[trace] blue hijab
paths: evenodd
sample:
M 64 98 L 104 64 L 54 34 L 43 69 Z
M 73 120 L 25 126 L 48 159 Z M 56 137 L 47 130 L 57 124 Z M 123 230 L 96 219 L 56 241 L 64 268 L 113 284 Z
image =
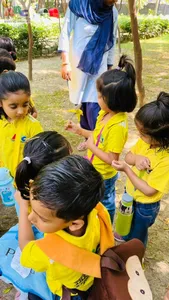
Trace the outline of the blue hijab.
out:
M 112 47 L 114 42 L 113 39 L 113 13 L 112 6 L 107 6 L 103 4 L 103 0 L 71 0 L 69 3 L 69 7 L 72 12 L 78 17 L 82 17 L 90 23 L 98 26 L 98 28 L 86 46 L 82 54 L 78 67 L 80 69 L 84 72 L 93 75 L 97 74 L 99 70 L 102 60 L 104 52 L 108 51 Z

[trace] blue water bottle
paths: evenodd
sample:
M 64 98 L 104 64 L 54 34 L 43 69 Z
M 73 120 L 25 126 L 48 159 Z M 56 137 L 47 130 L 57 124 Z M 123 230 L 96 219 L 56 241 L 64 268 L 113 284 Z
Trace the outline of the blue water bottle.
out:
M 15 189 L 13 185 L 13 179 L 10 174 L 9 170 L 6 168 L 0 168 L 0 196 L 2 200 L 2 203 L 6 206 L 10 207 L 15 205 L 15 199 L 14 197 Z

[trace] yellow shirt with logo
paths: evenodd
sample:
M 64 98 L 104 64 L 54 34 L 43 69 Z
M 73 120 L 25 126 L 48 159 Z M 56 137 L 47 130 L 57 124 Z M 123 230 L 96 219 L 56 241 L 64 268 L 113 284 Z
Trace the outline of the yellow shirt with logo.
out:
M 17 165 L 19 164 L 23 157 L 23 150 L 25 143 L 27 140 L 40 132 L 44 131 L 43 130 L 39 122 L 31 116 L 27 115 L 25 118 L 21 119 L 15 121 L 10 123 L 5 117 L 2 117 L 2 119 L 0 119 L 0 166 L 8 168 L 10 171 L 12 176 L 14 177 L 15 175 Z
M 141 139 L 139 139 L 135 146 L 131 148 L 131 152 L 134 154 L 141 155 L 147 157 L 150 161 L 151 168 L 150 171 L 145 170 L 139 171 L 134 165 L 132 168 L 136 175 L 142 179 L 147 182 L 148 185 L 157 190 L 157 194 L 156 192 L 153 196 L 147 196 L 137 189 L 135 190 L 134 186 L 133 185 L 129 179 L 127 179 L 126 187 L 127 191 L 137 202 L 144 203 L 154 203 L 160 200 L 164 194 L 168 193 L 169 191 L 169 151 L 165 150 L 159 150 L 159 148 L 150 148 L 150 145 L 146 143 Z
M 98 148 L 107 153 L 111 152 L 116 153 L 121 153 L 127 140 L 128 132 L 128 126 L 127 117 L 126 113 L 121 112 L 114 115 L 105 125 L 101 122 L 106 114 L 105 111 L 101 110 L 97 119 L 96 126 L 93 132 L 93 136 L 95 145 L 96 145 L 98 137 L 103 127 L 99 143 Z M 96 156 L 95 154 L 92 163 L 98 172 L 102 175 L 104 179 L 108 179 L 113 177 L 117 174 L 117 170 L 113 169 L 111 165 L 107 164 Z M 92 156 L 92 153 L 89 149 L 87 155 L 89 160 Z
M 35 241 L 30 241 L 25 247 L 22 252 L 21 257 L 21 263 L 24 267 L 31 268 L 35 271 L 40 272 L 46 272 L 46 277 L 47 283 L 51 291 L 55 294 L 62 296 L 62 284 L 68 288 L 73 289 L 75 288 L 84 291 L 88 290 L 93 284 L 94 278 L 80 273 L 73 270 L 64 266 L 59 263 L 51 261 L 47 255 L 37 246 Z M 80 237 L 73 236 L 63 230 L 58 231 L 56 234 L 72 244 L 84 249 L 88 250 L 92 252 L 96 252 L 97 247 L 100 242 L 100 224 L 96 209 L 93 209 L 88 216 L 88 223 L 85 234 Z M 107 217 L 109 220 L 109 216 L 107 212 Z

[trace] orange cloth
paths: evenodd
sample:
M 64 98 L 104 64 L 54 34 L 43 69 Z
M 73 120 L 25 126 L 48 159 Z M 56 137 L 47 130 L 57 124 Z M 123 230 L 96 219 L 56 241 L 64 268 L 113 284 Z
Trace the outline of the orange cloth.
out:
M 101 256 L 84 249 L 78 247 L 66 241 L 58 235 L 51 233 L 53 234 L 48 234 L 42 239 L 36 241 L 37 246 L 51 259 L 60 263 L 67 267 L 83 274 L 99 278 L 101 278 L 100 262 Z M 112 230 L 111 223 L 107 217 L 107 212 L 104 207 L 100 202 L 96 207 L 96 209 L 98 212 L 98 216 L 100 223 L 100 233 L 101 237 L 100 244 L 100 253 L 101 255 L 108 249 L 114 246 L 114 239 Z

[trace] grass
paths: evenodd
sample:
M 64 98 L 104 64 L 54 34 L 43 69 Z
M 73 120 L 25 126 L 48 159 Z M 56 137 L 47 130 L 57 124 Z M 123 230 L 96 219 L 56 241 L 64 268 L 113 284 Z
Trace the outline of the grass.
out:
M 45 130 L 55 130 L 67 136 L 76 153 L 76 145 L 80 142 L 81 138 L 69 133 L 64 130 L 65 123 L 72 115 L 67 111 L 71 106 L 68 99 L 68 91 L 66 82 L 61 79 L 59 70 L 61 63 L 58 57 L 47 59 L 35 59 L 33 65 L 33 75 L 34 81 L 31 83 L 33 95 L 38 111 L 38 117 L 42 124 Z M 169 281 L 169 259 L 168 252 L 169 230 L 169 224 L 167 220 L 169 213 L 169 202 L 167 197 L 161 202 L 161 211 L 156 223 L 150 230 L 150 237 L 146 254 L 145 264 L 146 274 L 153 292 L 153 300 L 162 300 Z M 146 93 L 146 101 L 153 100 L 160 91 L 169 91 L 169 57 L 168 53 L 169 45 L 169 35 L 141 41 L 143 54 L 143 77 Z M 128 150 L 138 137 L 133 121 L 134 113 L 129 115 L 129 139 L 124 151 L 125 152 Z M 14 221 L 14 210 L 8 211 L 8 217 L 5 217 L 5 221 L 1 219 L 3 227 L 1 226 L 0 230 L 6 230 L 11 226 Z M 133 44 L 130 42 L 122 45 L 122 52 L 127 54 L 133 58 Z M 117 187 L 117 195 L 120 199 L 125 182 L 124 176 L 122 175 Z M 17 70 L 27 74 L 28 67 L 27 62 L 17 62 Z M 0 206 L 1 216 L 7 216 L 7 209 L 5 212 L 4 207 Z M 0 297 L 2 289 L 0 285 Z M 8 297 L 4 299 L 14 299 Z M 77 118 L 72 119 L 76 121 Z

